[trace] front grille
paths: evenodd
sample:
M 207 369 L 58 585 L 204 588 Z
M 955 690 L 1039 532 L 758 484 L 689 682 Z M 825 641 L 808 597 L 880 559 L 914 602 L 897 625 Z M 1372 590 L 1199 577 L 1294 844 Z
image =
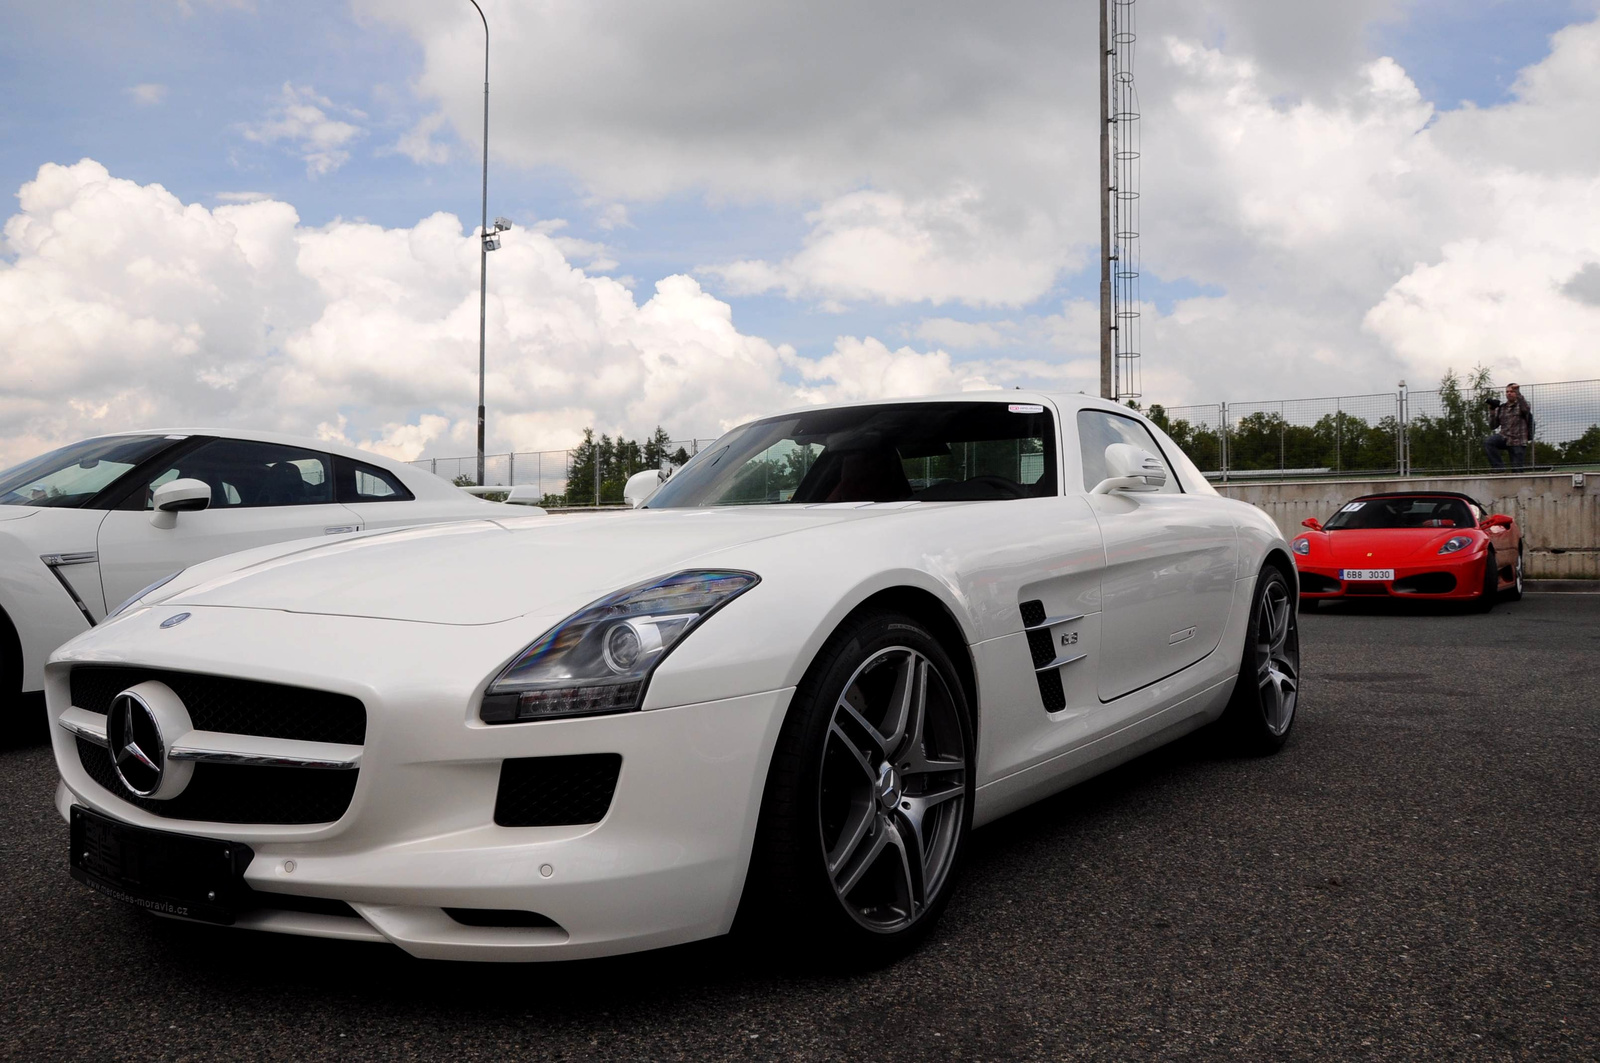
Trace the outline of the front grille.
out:
M 1354 582 L 1346 585 L 1345 594 L 1352 596 L 1387 596 L 1389 592 L 1386 584 L 1374 582 Z
M 76 739 L 80 762 L 90 777 L 110 794 L 145 811 L 165 818 L 228 823 L 277 824 L 304 824 L 334 822 L 348 809 L 360 771 L 209 763 L 197 763 L 188 786 L 175 799 L 157 800 L 133 796 L 120 782 L 107 749 L 81 738 Z
M 1415 575 L 1396 580 L 1393 585 L 1395 593 L 1448 594 L 1458 586 L 1455 576 L 1447 572 L 1436 572 Z
M 493 821 L 503 827 L 583 825 L 600 822 L 609 808 L 620 772 L 622 756 L 614 753 L 507 759 L 503 762 Z
M 1338 580 L 1324 575 L 1308 572 L 1301 572 L 1299 576 L 1301 591 L 1308 593 L 1333 593 L 1339 591 L 1340 585 Z
M 320 742 L 364 745 L 366 717 L 364 705 L 355 697 L 286 685 L 194 673 L 114 666 L 77 666 L 70 673 L 71 702 L 75 707 L 105 715 L 117 694 L 138 683 L 154 679 L 167 685 L 182 701 L 196 730 Z

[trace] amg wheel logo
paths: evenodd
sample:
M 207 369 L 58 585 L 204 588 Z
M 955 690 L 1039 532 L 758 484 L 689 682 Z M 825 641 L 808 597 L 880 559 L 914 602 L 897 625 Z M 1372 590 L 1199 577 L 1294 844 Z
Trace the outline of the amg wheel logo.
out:
M 191 614 L 187 612 L 183 612 L 172 616 L 162 621 L 159 626 L 162 629 L 168 629 L 177 626 L 190 618 Z

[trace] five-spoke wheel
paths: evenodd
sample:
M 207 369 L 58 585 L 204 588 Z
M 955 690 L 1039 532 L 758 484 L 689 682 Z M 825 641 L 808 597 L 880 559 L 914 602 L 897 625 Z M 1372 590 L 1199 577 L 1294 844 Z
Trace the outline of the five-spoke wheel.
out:
M 820 841 L 830 882 L 843 907 L 867 929 L 892 932 L 912 923 L 939 892 L 953 862 L 963 819 L 967 772 L 963 731 L 947 683 L 926 656 L 907 646 L 893 646 L 876 652 L 856 669 L 835 704 L 826 735 L 819 774 L 817 809 Z
M 1291 586 L 1279 568 L 1265 565 L 1257 579 L 1238 679 L 1222 723 L 1246 752 L 1273 753 L 1284 744 L 1294 722 L 1299 699 L 1300 661 L 1297 614 Z
M 949 896 L 971 823 L 974 764 L 972 719 L 961 677 L 944 646 L 917 620 L 895 612 L 871 610 L 853 616 L 829 640 L 798 687 L 775 749 L 762 806 L 750 876 L 740 911 L 740 922 L 777 939 L 798 954 L 826 958 L 828 963 L 882 963 L 906 951 L 928 931 Z

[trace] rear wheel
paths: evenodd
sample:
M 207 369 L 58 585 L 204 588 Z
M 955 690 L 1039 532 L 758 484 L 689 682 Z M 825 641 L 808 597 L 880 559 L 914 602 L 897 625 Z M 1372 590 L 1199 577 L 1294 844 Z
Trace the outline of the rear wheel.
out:
M 1485 612 L 1492 610 L 1498 598 L 1499 573 L 1495 551 L 1491 546 L 1487 551 L 1485 557 L 1482 587 L 1476 605 L 1479 610 Z
M 1288 582 L 1278 568 L 1264 566 L 1257 580 L 1238 678 L 1233 694 L 1222 720 L 1223 728 L 1240 750 L 1253 754 L 1268 754 L 1278 751 L 1286 741 L 1297 712 L 1300 681 L 1300 656 L 1296 613 Z
M 874 965 L 898 957 L 924 937 L 947 902 L 971 823 L 974 745 L 968 706 L 954 667 L 938 642 L 911 617 L 876 611 L 853 619 L 828 643 L 798 689 L 774 752 L 740 921 L 794 953 L 835 964 Z

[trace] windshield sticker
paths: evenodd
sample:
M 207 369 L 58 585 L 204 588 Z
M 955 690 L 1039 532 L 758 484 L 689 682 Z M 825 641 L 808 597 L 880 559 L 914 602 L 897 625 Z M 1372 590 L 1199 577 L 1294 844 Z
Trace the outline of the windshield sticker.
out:
M 1351 502 L 1342 507 L 1341 512 L 1354 512 L 1364 508 L 1365 502 L 1358 501 Z
M 1034 414 L 1042 413 L 1043 409 L 1042 405 L 1028 404 L 1012 404 L 1008 406 L 1009 413 Z

